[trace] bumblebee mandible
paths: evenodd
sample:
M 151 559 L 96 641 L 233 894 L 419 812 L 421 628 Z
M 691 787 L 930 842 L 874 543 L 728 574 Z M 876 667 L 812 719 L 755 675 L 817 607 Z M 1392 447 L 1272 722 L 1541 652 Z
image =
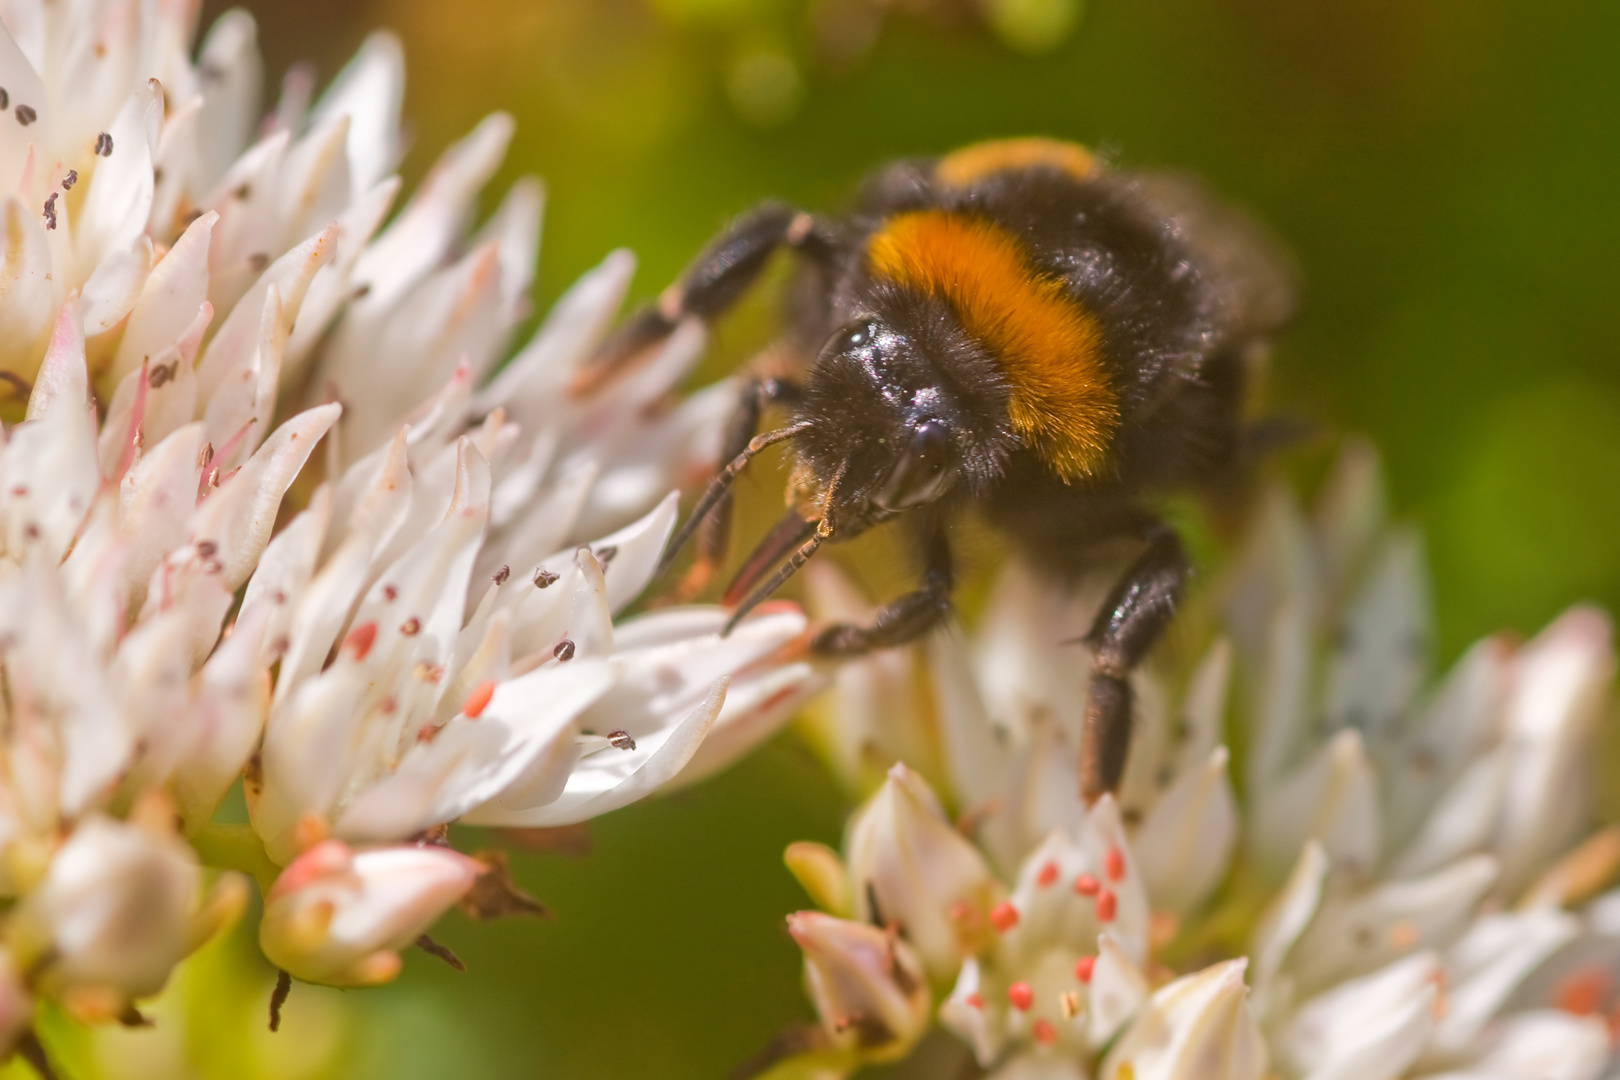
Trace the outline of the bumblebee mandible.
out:
M 1080 787 L 1088 802 L 1119 786 L 1129 746 L 1132 704 L 1128 676 L 1164 631 L 1190 568 L 1181 542 L 1152 509 L 1151 498 L 1171 491 L 1221 491 L 1250 458 L 1258 428 L 1244 419 L 1247 374 L 1290 312 L 1292 291 L 1284 263 L 1257 229 L 1186 180 L 1112 170 L 1075 144 L 1035 138 L 981 143 L 937 159 L 899 161 L 873 175 L 847 218 L 828 218 L 772 203 L 737 220 L 660 298 L 621 326 L 584 375 L 594 381 L 668 335 L 683 318 L 719 316 L 756 280 L 773 251 L 784 246 L 800 257 L 785 345 L 805 361 L 793 376 L 752 378 L 726 431 L 721 469 L 670 544 L 665 561 L 698 535 L 697 581 L 723 562 L 729 533 L 730 485 L 761 450 L 787 442 L 795 459 L 788 512 L 744 562 L 724 598 L 737 620 L 784 583 L 826 542 L 849 539 L 896 517 L 906 526 L 922 558 L 921 584 L 881 608 L 869 625 L 828 625 L 812 639 L 817 653 L 842 657 L 910 642 L 949 616 L 953 574 L 946 522 L 967 506 L 982 512 L 1039 571 L 1070 580 L 1124 542 L 1135 556 L 1083 639 L 1095 653 L 1081 739 Z M 761 416 L 775 406 L 787 414 L 785 425 L 759 434 Z

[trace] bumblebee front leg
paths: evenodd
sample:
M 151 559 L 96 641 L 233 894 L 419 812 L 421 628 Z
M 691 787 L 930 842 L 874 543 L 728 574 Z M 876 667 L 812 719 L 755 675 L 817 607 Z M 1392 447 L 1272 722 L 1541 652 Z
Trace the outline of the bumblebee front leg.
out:
M 726 463 L 688 520 L 687 525 L 668 547 L 671 558 L 696 530 L 697 557 L 675 590 L 676 599 L 686 600 L 702 591 L 725 560 L 729 546 L 733 501 L 729 484 L 756 451 L 752 449 L 765 410 L 772 405 L 796 403 L 800 398 L 800 389 L 796 384 L 781 378 L 753 378 L 744 386 L 723 433 L 720 461 Z
M 915 640 L 943 622 L 950 615 L 953 572 L 951 552 L 941 521 L 931 516 L 921 531 L 924 561 L 923 581 L 920 587 L 885 604 L 866 625 L 839 623 L 824 628 L 813 637 L 810 647 L 815 654 L 832 657 L 851 657 L 877 649 L 898 646 Z
M 1081 738 L 1080 793 L 1088 804 L 1117 789 L 1124 772 L 1131 737 L 1132 693 L 1127 679 L 1161 635 L 1173 615 L 1190 568 L 1181 543 L 1173 530 L 1160 524 L 1149 534 L 1149 545 L 1109 595 L 1084 641 L 1095 653 Z
M 669 335 L 684 318 L 692 316 L 711 320 L 735 304 L 760 275 L 773 251 L 783 245 L 814 259 L 828 259 L 836 248 L 829 225 L 809 213 L 782 204 L 768 203 L 743 216 L 710 244 L 674 285 L 666 289 L 655 303 L 640 310 L 621 326 L 577 378 L 574 390 L 597 385 L 632 358 Z

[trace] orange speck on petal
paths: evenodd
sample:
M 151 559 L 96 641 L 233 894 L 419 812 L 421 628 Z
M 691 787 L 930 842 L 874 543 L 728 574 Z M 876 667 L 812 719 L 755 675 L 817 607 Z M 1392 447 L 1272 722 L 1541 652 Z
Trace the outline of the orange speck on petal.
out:
M 1032 1026 L 1031 1033 L 1036 1042 L 1046 1046 L 1052 1046 L 1057 1040 L 1057 1031 L 1050 1021 L 1044 1018 L 1036 1019 Z
M 469 718 L 477 718 L 487 707 L 493 695 L 496 685 L 492 680 L 479 685 L 468 697 L 464 703 L 461 712 Z
M 1082 896 L 1096 896 L 1100 888 L 1100 882 L 1091 874 L 1081 874 L 1074 879 L 1073 888 L 1075 893 Z
M 1109 847 L 1105 853 L 1103 862 L 1105 874 L 1111 881 L 1118 882 L 1124 878 L 1126 871 L 1126 862 L 1122 851 L 1117 847 Z
M 1040 869 L 1036 877 L 1037 886 L 1046 887 L 1056 881 L 1059 875 L 1059 868 L 1055 862 L 1047 861 Z
M 1083 983 L 1090 983 L 1093 976 L 1097 957 L 1093 956 L 1082 956 L 1076 962 L 1074 970 L 1076 978 Z
M 962 998 L 965 1004 L 975 1009 L 982 1010 L 984 1007 L 984 1001 L 981 995 L 977 993 L 971 993 Z
M 1020 1011 L 1027 1011 L 1032 1007 L 1034 1000 L 1034 992 L 1029 983 L 1020 981 L 1012 984 L 1008 987 L 1007 994 L 1010 1004 Z
M 1009 901 L 1003 901 L 991 909 L 990 920 L 993 926 L 1000 932 L 1007 932 L 1019 923 L 1019 913 L 1016 907 Z
M 1106 923 L 1113 920 L 1117 911 L 1117 896 L 1111 889 L 1103 888 L 1098 892 L 1096 900 L 1096 914 L 1099 921 Z
M 1607 972 L 1599 966 L 1592 965 L 1577 969 L 1556 984 L 1553 991 L 1553 1001 L 1558 1008 L 1568 1013 L 1579 1016 L 1593 1015 L 1598 1012 L 1609 989 L 1610 979 Z
M 349 651 L 353 659 L 357 662 L 364 660 L 375 642 L 377 631 L 377 626 L 375 622 L 368 622 L 356 627 L 348 634 L 343 643 L 343 648 Z

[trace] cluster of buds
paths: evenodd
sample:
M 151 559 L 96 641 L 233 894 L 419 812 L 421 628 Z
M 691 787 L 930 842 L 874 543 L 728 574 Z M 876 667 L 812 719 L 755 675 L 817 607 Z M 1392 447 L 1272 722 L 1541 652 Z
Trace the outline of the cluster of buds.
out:
M 579 378 L 621 305 L 634 260 L 618 251 L 573 287 L 498 374 L 533 281 L 541 207 L 539 184 L 521 179 L 484 224 L 472 229 L 480 190 L 500 165 L 513 124 L 496 114 L 447 151 L 397 213 L 403 61 L 393 39 L 377 35 L 318 98 L 304 68 L 290 72 L 276 107 L 260 119 L 261 70 L 252 19 L 238 11 L 220 18 L 193 59 L 194 2 L 16 0 L 0 7 L 0 219 L 6 240 L 0 287 L 0 657 L 0 1051 L 29 1050 L 34 1004 L 51 999 L 84 1021 L 131 1020 L 186 954 L 243 908 L 248 871 L 265 892 L 262 949 L 288 975 L 340 986 L 376 985 L 400 970 L 400 953 L 458 901 L 478 915 L 534 909 L 494 860 L 475 861 L 444 846 L 448 822 L 537 827 L 574 824 L 726 765 L 786 718 L 820 678 L 796 651 L 804 616 L 777 604 L 722 637 L 724 612 L 688 606 L 621 618 L 648 583 L 675 518 L 674 488 L 709 468 L 736 388 L 724 383 L 684 400 L 672 392 L 702 351 L 703 328 L 687 324 L 610 380 Z M 221 824 L 215 813 L 240 782 L 249 823 Z
M 1073 779 L 1085 673 L 1075 645 L 1103 592 L 1093 584 L 1065 595 L 1013 565 L 993 589 L 975 646 L 944 632 L 908 657 L 845 667 L 816 734 L 853 781 L 900 745 L 938 748 L 918 761 L 946 786 L 957 820 L 918 772 L 896 763 L 850 823 L 842 855 L 820 845 L 794 844 L 786 862 L 823 911 L 912 948 L 929 979 L 933 999 L 909 998 L 918 1012 L 884 1043 L 843 1044 L 842 1056 L 819 1059 L 833 1073 L 902 1054 L 924 1034 L 928 1015 L 959 1038 L 961 1055 L 999 1080 L 1167 1080 L 1377 1076 L 1596 1080 L 1610 1065 L 1620 954 L 1611 885 L 1620 874 L 1620 841 L 1612 830 L 1588 833 L 1592 736 L 1606 705 L 1614 663 L 1608 618 L 1576 607 L 1522 646 L 1495 637 L 1469 650 L 1436 688 L 1424 691 L 1427 587 L 1415 536 L 1386 525 L 1372 452 L 1348 446 L 1311 522 L 1281 490 L 1266 500 L 1248 549 L 1217 594 L 1228 628 L 1169 693 L 1163 673 L 1136 675 L 1137 716 L 1130 760 L 1119 793 L 1084 806 Z M 1225 716 L 1233 670 L 1242 664 L 1247 698 L 1231 711 L 1244 749 L 1242 797 L 1234 789 Z M 816 587 L 824 605 L 844 616 L 858 601 L 825 567 Z M 841 1014 L 814 997 L 824 1032 L 836 1032 Z M 1185 634 L 1209 617 L 1196 604 L 1182 615 Z M 908 719 L 910 730 L 885 729 L 882 714 Z

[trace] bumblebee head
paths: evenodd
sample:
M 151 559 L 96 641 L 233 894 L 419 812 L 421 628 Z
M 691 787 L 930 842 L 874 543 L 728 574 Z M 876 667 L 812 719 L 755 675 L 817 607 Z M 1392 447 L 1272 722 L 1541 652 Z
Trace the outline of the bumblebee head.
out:
M 915 338 L 875 315 L 849 323 L 829 339 L 809 373 L 797 419 L 802 428 L 792 439 L 800 462 L 794 479 L 802 510 L 826 522 L 826 528 L 848 537 L 882 519 L 935 502 L 952 490 L 959 478 L 961 458 L 953 431 L 959 410 L 929 371 Z
M 810 368 L 790 425 L 760 439 L 789 442 L 796 458 L 786 518 L 748 555 L 722 602 L 738 605 L 734 622 L 794 574 L 826 539 L 851 539 L 876 524 L 936 503 L 957 491 L 984 487 L 998 470 L 1006 449 L 996 411 L 1005 398 L 994 359 L 966 351 L 977 349 L 947 312 L 904 296 L 906 303 L 882 306 L 847 323 L 827 340 Z M 968 386 L 946 383 L 938 359 L 945 350 L 951 351 L 951 371 L 983 372 Z

